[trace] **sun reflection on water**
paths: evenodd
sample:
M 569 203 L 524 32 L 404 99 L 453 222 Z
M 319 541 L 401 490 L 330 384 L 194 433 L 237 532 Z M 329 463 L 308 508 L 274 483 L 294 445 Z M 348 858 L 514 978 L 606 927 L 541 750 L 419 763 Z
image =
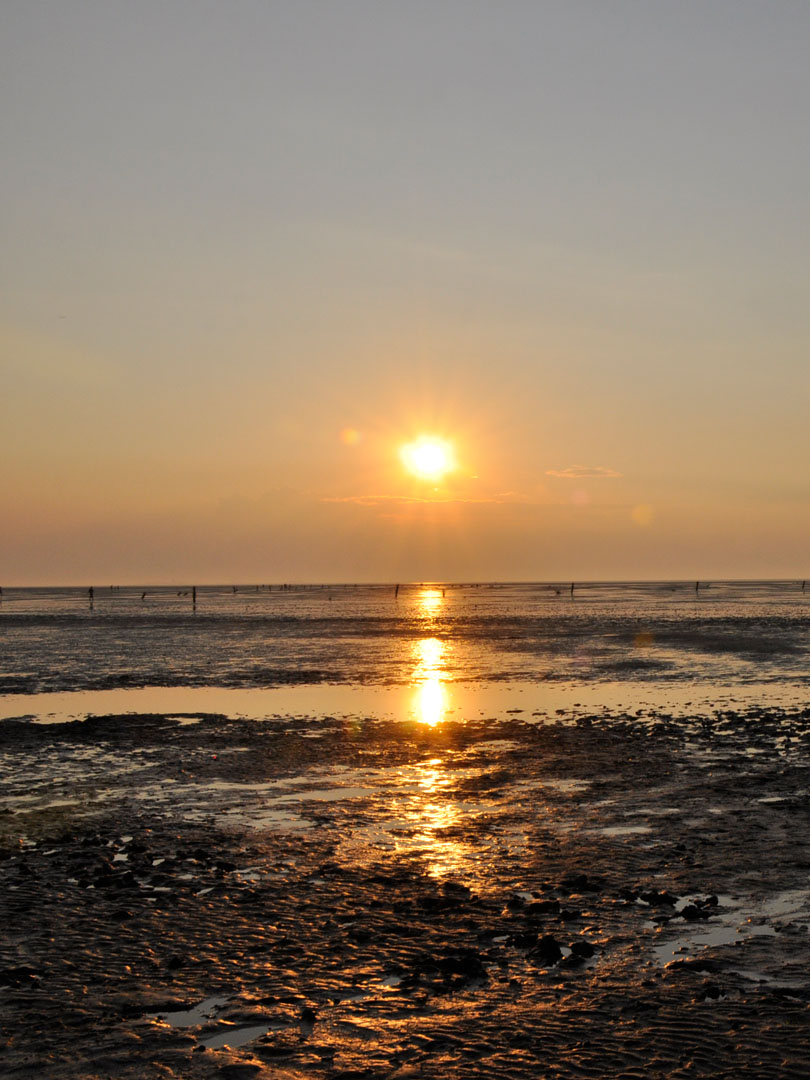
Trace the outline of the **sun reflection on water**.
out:
M 461 806 L 453 796 L 453 778 L 444 759 L 438 758 L 425 761 L 407 770 L 406 786 L 411 785 L 411 793 L 405 804 L 403 817 L 412 830 L 407 841 L 401 841 L 403 846 L 419 852 L 429 875 L 440 878 L 468 872 L 470 852 L 467 845 L 451 834 L 461 823 Z
M 436 638 L 425 638 L 415 643 L 414 650 L 415 665 L 413 678 L 416 688 L 414 703 L 414 711 L 420 722 L 433 727 L 443 720 L 449 705 L 449 696 L 445 681 L 447 677 L 446 664 L 447 644 Z
M 428 618 L 436 615 L 440 613 L 444 602 L 444 590 L 436 587 L 423 587 L 417 596 L 418 613 L 424 617 Z

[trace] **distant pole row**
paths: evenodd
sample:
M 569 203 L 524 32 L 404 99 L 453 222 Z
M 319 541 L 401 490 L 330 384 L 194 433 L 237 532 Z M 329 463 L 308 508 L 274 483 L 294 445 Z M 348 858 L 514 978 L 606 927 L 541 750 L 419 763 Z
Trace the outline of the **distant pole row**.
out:
M 87 591 L 89 609 L 94 610 L 95 591 L 94 587 L 90 586 Z M 190 593 L 193 611 L 197 609 L 197 586 L 192 586 Z M 694 591 L 696 595 L 703 589 L 710 588 L 709 583 L 702 583 L 699 579 L 694 586 Z M 394 590 L 394 599 L 398 600 L 401 584 L 396 584 Z M 801 580 L 800 591 L 806 593 L 807 580 Z M 570 596 L 574 597 L 576 582 L 570 582 Z M 146 601 L 148 593 L 144 590 L 141 594 L 141 602 Z M 278 588 L 284 591 L 293 587 L 288 585 L 283 585 Z M 3 601 L 3 589 L 0 585 L 0 606 Z M 190 592 L 178 592 L 178 596 L 188 596 Z M 268 592 L 272 591 L 272 585 L 263 586 Z M 238 592 L 237 586 L 231 586 L 234 594 Z M 116 590 L 121 587 L 110 586 L 110 591 Z M 445 589 L 441 588 L 442 596 L 445 596 Z M 255 586 L 257 592 L 262 586 Z M 555 590 L 559 596 L 560 588 Z M 328 599 L 332 600 L 331 592 Z M 553 587 L 548 585 L 549 589 Z

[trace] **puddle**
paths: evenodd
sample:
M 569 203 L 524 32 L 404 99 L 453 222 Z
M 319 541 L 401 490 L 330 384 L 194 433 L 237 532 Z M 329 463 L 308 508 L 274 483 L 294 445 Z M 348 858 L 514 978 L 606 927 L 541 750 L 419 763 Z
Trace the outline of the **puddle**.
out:
M 0 719 L 32 720 L 51 724 L 85 719 L 88 715 L 147 714 L 173 717 L 178 726 L 197 724 L 213 715 L 284 722 L 294 717 L 353 718 L 363 717 L 426 722 L 462 722 L 488 716 L 522 720 L 526 723 L 555 722 L 566 714 L 591 715 L 610 710 L 650 726 L 662 722 L 656 714 L 685 717 L 697 713 L 714 714 L 721 703 L 724 707 L 804 705 L 803 688 L 771 683 L 752 683 L 726 687 L 714 685 L 702 692 L 693 685 L 677 685 L 670 682 L 603 682 L 591 684 L 520 680 L 489 683 L 455 682 L 430 669 L 431 679 L 416 686 L 406 684 L 393 686 L 319 683 L 271 688 L 169 687 L 52 692 L 29 695 L 0 694 Z M 440 707 L 433 701 L 433 713 L 426 708 L 424 688 L 431 690 L 430 699 L 441 697 Z
M 155 1014 L 153 1018 L 164 1022 L 174 1027 L 191 1027 L 201 1025 L 207 1020 L 214 1018 L 217 1012 L 227 1004 L 230 998 L 226 996 L 213 996 L 202 1001 L 191 1009 Z
M 277 797 L 269 800 L 270 804 L 278 804 L 302 801 L 340 801 L 346 799 L 354 799 L 367 797 L 378 793 L 379 788 L 344 787 L 346 788 L 320 789 L 315 789 Z
M 651 826 L 641 825 L 636 826 L 630 825 L 620 825 L 618 826 L 609 826 L 591 830 L 595 833 L 606 836 L 619 836 L 639 834 L 648 834 L 652 832 Z
M 731 944 L 755 937 L 777 937 L 777 930 L 771 925 L 759 921 L 769 912 L 767 903 L 760 911 L 743 910 L 738 902 L 728 897 L 719 897 L 720 907 L 732 910 L 721 910 L 708 921 L 693 925 L 667 941 L 652 947 L 653 954 L 659 966 L 664 966 L 676 960 L 690 958 L 705 949 Z M 694 898 L 682 898 L 675 907 L 677 911 L 694 902 Z M 769 902 L 779 908 L 780 896 Z M 667 935 L 668 929 L 658 931 L 662 936 Z M 809 894 L 804 893 L 805 900 Z
M 199 1040 L 200 1044 L 209 1049 L 219 1049 L 224 1047 L 237 1048 L 247 1044 L 264 1035 L 271 1030 L 280 1030 L 287 1025 L 262 1023 L 258 1025 L 228 1027 L 228 1028 L 212 1036 Z

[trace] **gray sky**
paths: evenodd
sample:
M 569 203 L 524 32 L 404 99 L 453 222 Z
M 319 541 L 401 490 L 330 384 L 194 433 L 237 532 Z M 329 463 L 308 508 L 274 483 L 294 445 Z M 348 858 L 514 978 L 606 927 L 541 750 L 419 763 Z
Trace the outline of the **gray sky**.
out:
M 0 11 L 2 263 L 0 267 L 0 375 L 4 400 L 0 467 L 7 521 L 0 543 L 1 574 L 9 582 L 124 580 L 497 578 L 806 575 L 810 283 L 808 246 L 810 6 L 796 2 L 451 2 L 45 2 L 9 0 Z M 396 449 L 423 430 L 454 441 L 460 469 L 436 490 L 403 475 Z

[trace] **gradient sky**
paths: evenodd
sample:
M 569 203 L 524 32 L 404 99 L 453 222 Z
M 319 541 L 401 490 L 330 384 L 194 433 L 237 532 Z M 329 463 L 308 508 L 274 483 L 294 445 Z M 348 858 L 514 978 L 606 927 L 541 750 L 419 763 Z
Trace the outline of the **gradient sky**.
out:
M 0 279 L 0 584 L 50 583 L 772 577 L 810 577 L 810 228 L 810 5 L 798 0 L 398 0 L 230 0 L 6 0 L 0 11 L 1 248 Z M 423 430 L 454 440 L 460 469 L 437 488 L 403 475 L 397 447 Z

